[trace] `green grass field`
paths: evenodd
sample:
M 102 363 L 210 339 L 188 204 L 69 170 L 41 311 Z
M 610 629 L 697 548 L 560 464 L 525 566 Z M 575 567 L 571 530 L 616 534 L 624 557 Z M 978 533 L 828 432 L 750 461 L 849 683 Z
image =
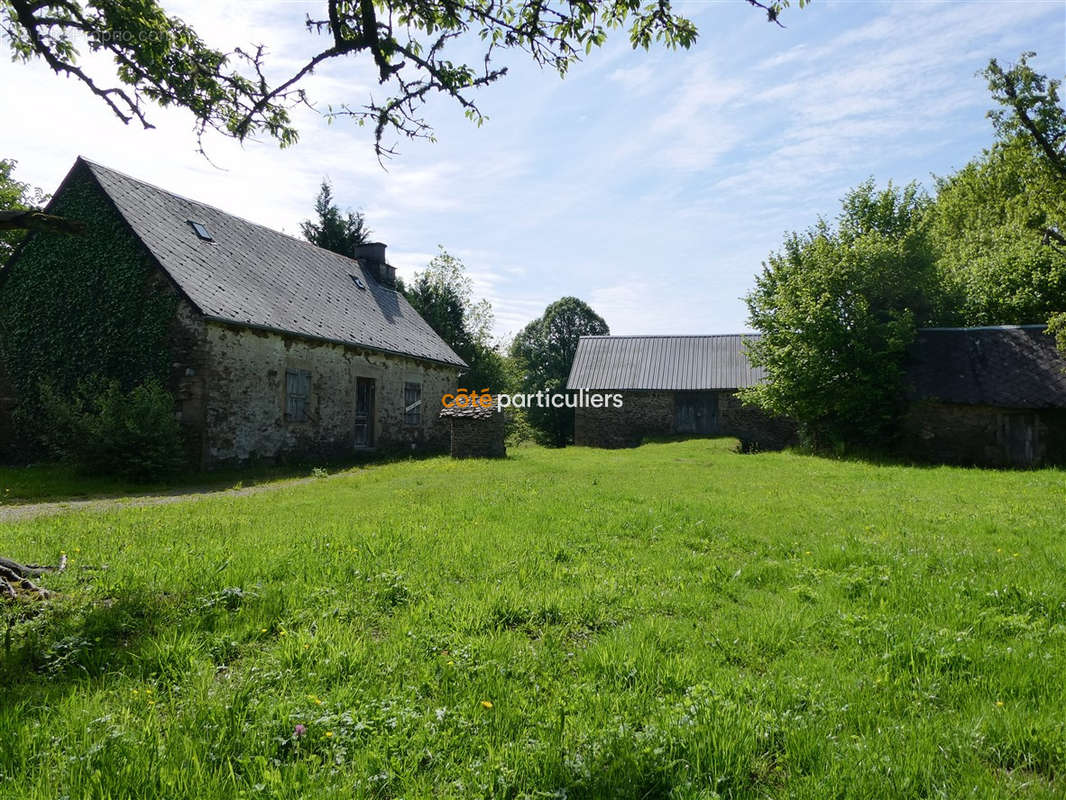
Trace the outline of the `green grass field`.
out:
M 6 635 L 0 658 L 0 798 L 296 798 L 403 797 L 849 798 L 1066 797 L 1066 472 L 1008 472 L 873 465 L 788 454 L 735 455 L 730 442 L 700 440 L 621 451 L 519 449 L 505 462 L 426 460 L 372 466 L 272 492 L 102 513 L 45 518 L 0 527 L 0 554 L 33 562 L 71 555 L 68 572 L 44 580 L 62 596 L 50 604 L 5 609 Z

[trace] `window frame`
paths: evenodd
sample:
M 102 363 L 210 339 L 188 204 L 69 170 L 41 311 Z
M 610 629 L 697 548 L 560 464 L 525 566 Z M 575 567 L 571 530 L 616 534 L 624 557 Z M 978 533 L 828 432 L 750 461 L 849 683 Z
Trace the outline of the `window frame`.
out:
M 284 400 L 283 414 L 286 423 L 295 424 L 303 424 L 310 421 L 311 379 L 311 374 L 310 370 L 288 367 L 285 371 Z M 294 377 L 301 384 L 302 392 L 294 392 L 291 387 L 290 377 Z M 300 414 L 292 414 L 291 409 L 294 401 L 303 401 L 299 406 Z
M 403 387 L 403 423 L 405 427 L 419 427 L 422 423 L 422 383 L 418 381 L 405 381 Z M 414 403 L 408 401 L 408 393 L 413 387 L 417 392 L 416 404 L 412 411 L 407 408 Z
M 205 224 L 196 220 L 189 219 L 187 222 L 200 240 L 211 243 L 215 242 L 215 238 Z

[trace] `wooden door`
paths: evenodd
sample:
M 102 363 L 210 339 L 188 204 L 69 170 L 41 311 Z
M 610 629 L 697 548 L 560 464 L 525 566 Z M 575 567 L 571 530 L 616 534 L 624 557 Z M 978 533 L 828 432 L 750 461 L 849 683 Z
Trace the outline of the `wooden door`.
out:
M 717 432 L 718 404 L 717 393 L 713 392 L 677 392 L 675 396 L 675 412 L 674 429 L 676 433 L 711 434 Z
M 355 434 L 355 447 L 371 447 L 374 443 L 374 417 L 375 395 L 375 380 L 371 378 L 356 378 Z

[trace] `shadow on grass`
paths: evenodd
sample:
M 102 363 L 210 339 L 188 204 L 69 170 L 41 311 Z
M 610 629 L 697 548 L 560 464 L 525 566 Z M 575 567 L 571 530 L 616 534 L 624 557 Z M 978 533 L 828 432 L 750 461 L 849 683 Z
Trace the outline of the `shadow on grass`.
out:
M 143 588 L 128 589 L 111 597 L 66 595 L 41 604 L 25 602 L 0 606 L 0 707 L 19 702 L 43 714 L 49 705 L 87 686 L 105 689 L 112 685 L 147 683 L 161 688 L 181 684 L 204 663 L 226 665 L 242 657 L 245 644 L 214 634 L 220 616 L 238 610 L 252 595 L 233 589 L 210 592 L 205 585 L 180 594 Z
M 7 692 L 26 700 L 27 692 L 39 691 L 51 694 L 108 674 L 125 673 L 131 665 L 138 663 L 141 650 L 152 635 L 161 631 L 172 617 L 175 606 L 165 595 L 135 592 L 122 597 L 103 599 L 66 599 L 45 603 L 25 603 L 9 604 L 0 609 L 0 627 L 4 643 L 0 651 L 0 701 Z
M 1066 463 L 1052 463 L 1033 466 L 1003 464 L 999 465 L 985 465 L 925 457 L 911 453 L 901 453 L 865 447 L 857 447 L 837 449 L 819 448 L 797 444 L 778 450 L 743 450 L 740 440 L 734 437 L 709 435 L 683 435 L 674 435 L 645 437 L 640 444 L 665 444 L 699 440 L 733 443 L 729 449 L 738 454 L 785 453 L 829 461 L 879 467 L 897 467 L 930 470 L 949 468 L 994 472 L 1065 471 Z
M 16 506 L 34 503 L 184 495 L 208 493 L 233 488 L 247 488 L 277 481 L 313 477 L 318 471 L 337 472 L 364 466 L 430 458 L 442 455 L 438 452 L 386 451 L 366 451 L 341 458 L 321 459 L 293 459 L 280 463 L 254 463 L 208 471 L 187 471 L 160 481 L 141 483 L 115 477 L 85 474 L 68 464 L 49 463 L 20 466 L 0 466 L 0 505 Z

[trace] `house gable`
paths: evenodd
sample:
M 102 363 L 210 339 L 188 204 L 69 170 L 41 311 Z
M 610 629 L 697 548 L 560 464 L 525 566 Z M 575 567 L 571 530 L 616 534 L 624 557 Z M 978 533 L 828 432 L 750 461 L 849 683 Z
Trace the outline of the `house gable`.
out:
M 400 292 L 379 282 L 362 263 L 190 199 L 172 193 L 81 158 L 143 244 L 206 319 L 399 355 L 461 368 L 467 366 L 409 304 Z
M 0 353 L 17 395 L 33 397 L 44 380 L 60 391 L 70 391 L 81 380 L 92 375 L 115 379 L 128 387 L 153 378 L 165 383 L 169 376 L 172 325 L 182 296 L 109 201 L 88 168 L 76 163 L 49 204 L 49 213 L 86 222 L 85 234 L 77 236 L 37 231 L 28 236 L 6 265 L 0 280 Z

